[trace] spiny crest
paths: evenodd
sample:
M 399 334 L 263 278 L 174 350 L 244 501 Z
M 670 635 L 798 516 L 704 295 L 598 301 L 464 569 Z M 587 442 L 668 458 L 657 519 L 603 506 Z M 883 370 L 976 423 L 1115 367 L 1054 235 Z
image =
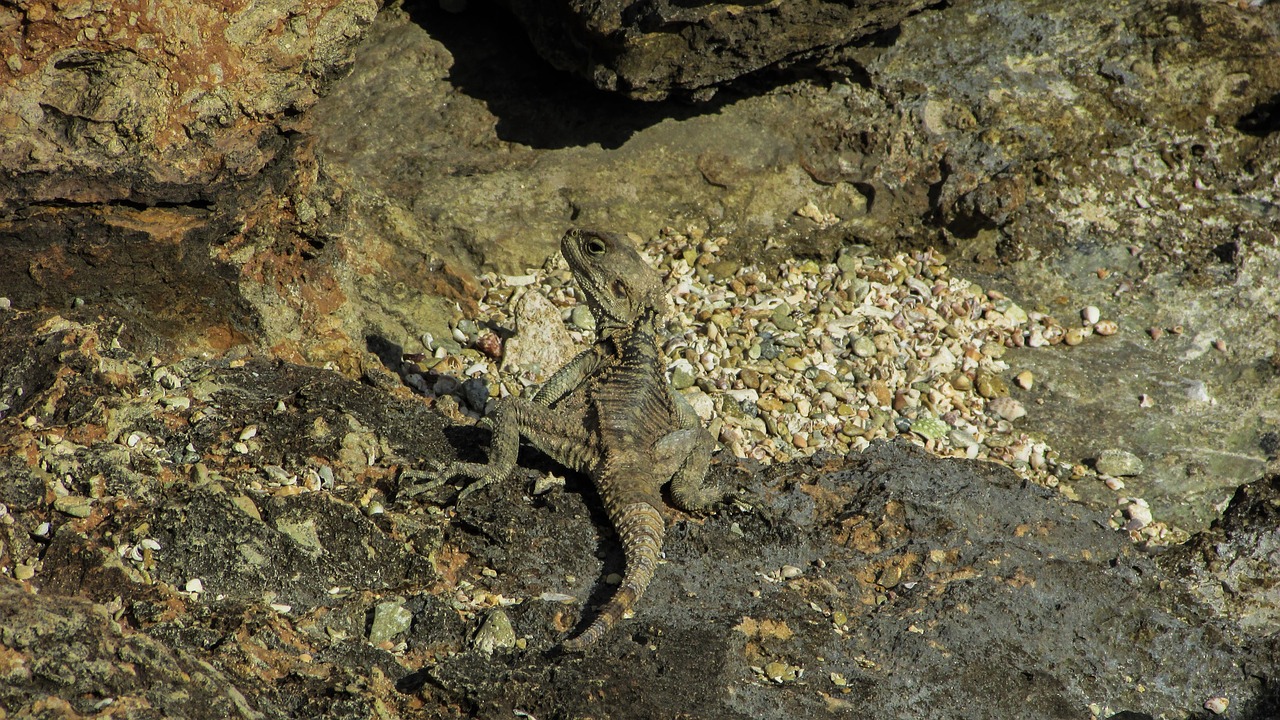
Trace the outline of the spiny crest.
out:
M 625 235 L 585 229 L 570 229 L 562 239 L 561 250 L 598 325 L 603 328 L 631 326 L 646 310 L 657 309 L 660 317 L 666 307 L 666 296 L 659 276 L 644 260 L 635 246 Z

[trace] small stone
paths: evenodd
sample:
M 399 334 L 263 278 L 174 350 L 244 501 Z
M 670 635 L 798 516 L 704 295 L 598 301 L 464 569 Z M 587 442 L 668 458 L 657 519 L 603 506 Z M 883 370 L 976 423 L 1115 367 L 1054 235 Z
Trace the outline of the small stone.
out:
M 746 367 L 739 373 L 739 378 L 747 388 L 759 389 L 761 377 L 759 372 Z
M 184 586 L 184 591 L 195 594 L 204 593 L 204 587 L 201 579 L 195 578 L 186 582 Z
M 1025 416 L 1026 410 L 1022 403 L 1012 398 L 1006 396 L 993 399 L 987 405 L 989 411 L 1006 420 L 1013 421 Z
M 483 354 L 491 359 L 499 359 L 502 354 L 502 342 L 500 337 L 496 333 L 488 332 L 479 336 L 475 342 L 474 347 Z
M 1017 325 L 1025 324 L 1029 321 L 1029 317 L 1025 310 L 1015 303 L 1010 301 L 1006 304 L 997 306 L 1006 317 L 1013 323 Z
M 725 259 L 713 262 L 708 266 L 708 270 L 717 278 L 722 280 L 734 276 L 741 267 L 739 263 L 732 260 Z
M 374 617 L 370 628 L 369 637 L 370 644 L 377 646 L 410 629 L 413 617 L 412 612 L 405 608 L 402 602 L 393 601 L 379 603 L 375 608 Z
M 1101 452 L 1096 461 L 1096 468 L 1099 473 L 1116 477 L 1136 476 L 1142 473 L 1144 469 L 1143 463 L 1136 455 L 1121 449 L 1108 449 Z
M 783 565 L 780 571 L 781 577 L 785 579 L 793 579 L 802 575 L 803 571 L 800 567 L 792 565 Z
M 872 338 L 865 336 L 860 336 L 853 342 L 853 352 L 857 357 L 864 358 L 868 358 L 874 356 L 877 350 L 876 346 Z
M 940 419 L 926 415 L 910 423 L 911 431 L 919 435 L 926 440 L 937 440 L 947 435 L 950 429 L 949 425 Z
M 844 249 L 837 257 L 836 262 L 837 267 L 845 276 L 853 276 L 861 268 L 861 262 L 858 256 Z
M 997 375 L 986 372 L 979 372 L 975 385 L 979 395 L 989 400 L 1004 396 L 1008 394 L 1008 386 L 1004 379 Z
M 191 402 L 191 398 L 183 396 L 169 396 L 161 399 L 161 403 L 167 408 L 173 410 L 185 410 L 190 408 Z
M 1131 520 L 1125 527 L 1129 530 L 1136 530 L 1150 525 L 1153 519 L 1152 513 L 1149 507 L 1144 503 L 1133 502 L 1129 504 L 1125 510 L 1126 516 Z
M 780 330 L 785 331 L 795 330 L 798 326 L 796 322 L 790 315 L 792 308 L 786 303 L 782 303 L 774 309 L 771 318 L 772 323 Z
M 238 437 L 239 441 L 246 441 L 256 437 L 258 430 L 258 425 L 248 425 L 240 433 Z
M 778 683 L 795 680 L 798 677 L 796 668 L 785 663 L 777 661 L 772 661 L 763 668 L 763 672 L 766 677 L 771 680 Z
M 1015 383 L 1021 388 L 1025 390 L 1030 390 L 1034 383 L 1034 375 L 1029 371 L 1024 370 L 1015 376 Z
M 1215 696 L 1206 700 L 1203 707 L 1216 715 L 1224 714 L 1228 708 L 1230 703 L 1228 698 L 1220 696 Z
M 695 383 L 695 378 L 690 365 L 686 363 L 682 365 L 677 365 L 672 369 L 671 376 L 671 384 L 674 389 L 681 390 L 691 387 Z
M 582 331 L 594 331 L 596 327 L 596 320 L 586 305 L 579 305 L 574 307 L 570 314 L 570 322 L 576 328 Z
M 546 475 L 542 476 L 535 480 L 532 489 L 532 494 L 536 496 L 544 494 L 554 489 L 564 487 L 566 482 L 564 477 L 549 473 Z
M 501 609 L 494 609 L 489 614 L 473 639 L 472 647 L 486 654 L 492 654 L 495 650 L 516 647 L 516 637 L 509 616 Z
M 490 396 L 490 391 L 488 387 L 487 381 L 481 378 L 471 378 L 461 383 L 461 389 L 464 399 L 468 406 L 479 413 L 483 413 Z
M 1092 325 L 1098 322 L 1100 315 L 1100 310 L 1095 306 L 1087 306 L 1081 310 L 1082 320 L 1087 324 Z
M 1076 346 L 1082 343 L 1085 336 L 1084 331 L 1080 328 L 1069 328 L 1064 335 L 1063 342 L 1069 346 Z
M 14 569 L 14 578 L 20 581 L 30 580 L 35 574 L 35 570 L 34 566 L 27 564 L 18 564 Z
M 1110 336 L 1116 334 L 1118 331 L 1118 324 L 1113 320 L 1101 320 L 1094 325 L 1094 332 L 1101 336 Z
M 55 509 L 60 512 L 73 517 L 82 518 L 88 517 L 91 513 L 91 502 L 88 498 L 76 496 L 63 496 L 55 499 L 53 504 Z

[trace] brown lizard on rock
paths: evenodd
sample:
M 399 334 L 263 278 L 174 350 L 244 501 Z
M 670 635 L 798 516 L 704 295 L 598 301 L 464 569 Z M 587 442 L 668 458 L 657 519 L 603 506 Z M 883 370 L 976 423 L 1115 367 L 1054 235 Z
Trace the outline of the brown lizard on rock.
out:
M 663 487 L 670 481 L 670 496 L 675 506 L 688 511 L 709 509 L 724 493 L 704 480 L 715 441 L 686 401 L 668 385 L 657 340 L 668 298 L 659 277 L 624 235 L 575 229 L 563 236 L 561 250 L 597 323 L 597 341 L 553 375 L 530 400 L 513 397 L 501 400 L 491 420 L 492 434 L 489 463 L 453 462 L 438 475 L 435 484 L 459 474 L 474 481 L 459 494 L 459 499 L 492 482 L 507 478 L 514 469 L 521 435 L 560 464 L 590 476 L 622 544 L 626 566 L 622 583 L 588 628 L 564 643 L 565 650 L 580 651 L 595 643 L 639 600 L 655 573 L 665 534 Z

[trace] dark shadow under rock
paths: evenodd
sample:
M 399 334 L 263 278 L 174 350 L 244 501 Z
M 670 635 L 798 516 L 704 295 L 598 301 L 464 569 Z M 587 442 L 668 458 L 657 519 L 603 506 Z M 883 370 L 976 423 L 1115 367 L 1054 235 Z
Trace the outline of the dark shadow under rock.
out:
M 599 88 L 643 100 L 659 100 L 669 96 L 708 97 L 722 84 L 759 70 L 838 49 L 896 26 L 904 19 L 930 5 L 927 0 L 878 0 L 856 3 L 836 3 L 823 0 L 791 0 L 787 2 L 756 2 L 735 4 L 715 2 L 692 3 L 668 0 L 611 0 L 589 3 L 575 2 L 549 3 L 506 0 L 541 56 L 555 66 L 586 79 Z

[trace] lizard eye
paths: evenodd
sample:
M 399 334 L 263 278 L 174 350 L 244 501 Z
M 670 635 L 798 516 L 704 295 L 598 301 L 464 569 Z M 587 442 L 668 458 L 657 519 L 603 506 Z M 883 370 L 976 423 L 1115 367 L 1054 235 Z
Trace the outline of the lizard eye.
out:
M 604 254 L 606 249 L 605 245 L 601 240 L 592 238 L 588 243 L 586 247 L 588 252 L 593 255 L 600 255 Z

